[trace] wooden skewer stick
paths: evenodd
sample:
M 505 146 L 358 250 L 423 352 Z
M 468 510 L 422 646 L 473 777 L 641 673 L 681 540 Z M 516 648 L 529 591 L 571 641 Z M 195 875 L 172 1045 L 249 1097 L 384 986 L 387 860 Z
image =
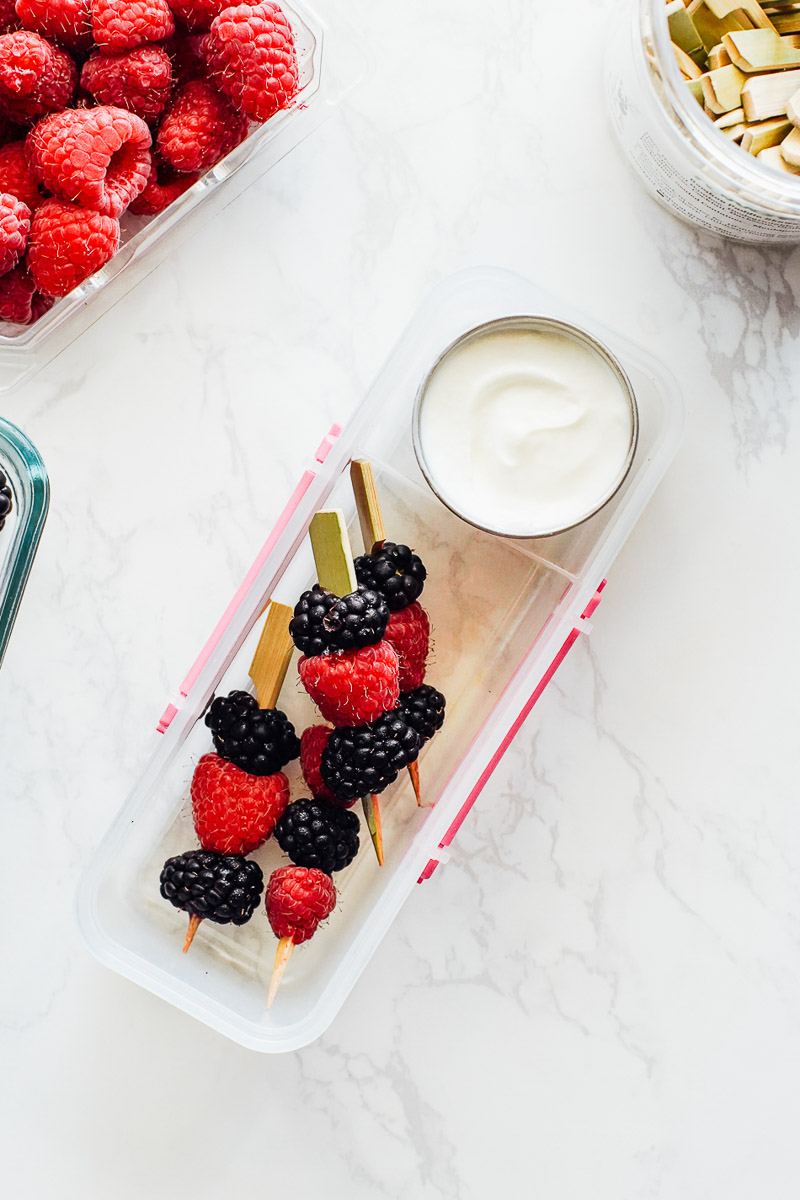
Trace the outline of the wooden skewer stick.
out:
M 757 30 L 728 33 L 723 36 L 723 44 L 728 53 L 731 62 L 742 71 L 748 74 L 771 72 L 800 66 L 800 38 L 795 34 L 781 37 L 769 30 L 755 29 Z
M 292 610 L 287 606 L 272 601 L 269 608 L 264 626 L 249 672 L 255 687 L 259 707 L 263 709 L 275 709 L 288 668 L 293 650 L 293 645 L 289 632 L 289 623 L 292 618 Z
M 186 937 L 183 947 L 183 954 L 187 953 L 203 918 L 193 913 L 189 920 Z
M 780 117 L 748 125 L 742 137 L 742 149 L 753 155 L 759 155 L 762 150 L 781 143 L 794 126 L 788 120 Z
M 365 550 L 369 554 L 382 548 L 386 535 L 372 465 L 368 460 L 359 459 L 352 462 L 350 472 L 359 520 L 361 527 Z
M 800 70 L 789 70 L 758 76 L 745 77 L 746 81 L 741 90 L 741 103 L 748 121 L 752 122 L 783 115 L 786 111 L 788 103 L 800 86 Z
M 381 868 L 384 864 L 384 857 L 381 818 L 379 801 L 377 795 L 370 795 L 362 798 L 362 807 L 378 862 Z
M 422 807 L 422 800 L 420 786 L 419 765 L 417 760 L 413 761 L 408 768 L 418 807 Z
M 295 943 L 291 937 L 284 937 L 279 940 L 268 992 L 267 1003 L 267 1010 L 271 1007 L 294 949 Z
M 356 590 L 357 585 L 349 536 L 342 511 L 337 509 L 317 513 L 312 521 L 309 529 L 320 585 L 340 596 L 346 595 Z M 363 799 L 364 812 L 379 864 L 383 865 L 384 860 L 379 802 L 376 796 Z

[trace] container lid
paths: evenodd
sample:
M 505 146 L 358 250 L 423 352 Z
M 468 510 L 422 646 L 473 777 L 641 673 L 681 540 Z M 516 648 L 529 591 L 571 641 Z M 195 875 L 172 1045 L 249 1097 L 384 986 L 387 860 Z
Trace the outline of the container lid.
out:
M 44 464 L 37 450 L 25 435 L 13 425 L 0 417 L 0 468 L 7 477 L 12 492 L 13 506 L 0 532 L 0 665 L 3 660 L 6 648 L 37 549 L 49 506 L 49 482 Z

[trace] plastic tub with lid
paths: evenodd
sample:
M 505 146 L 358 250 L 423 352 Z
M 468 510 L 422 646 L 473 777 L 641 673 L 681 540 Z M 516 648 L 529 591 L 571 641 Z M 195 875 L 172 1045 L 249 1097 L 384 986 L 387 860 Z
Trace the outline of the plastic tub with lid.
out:
M 101 961 L 241 1044 L 265 1052 L 291 1051 L 312 1041 L 328 1027 L 414 886 L 430 878 L 501 756 L 575 640 L 588 633 L 609 569 L 677 449 L 683 421 L 682 400 L 668 371 L 643 350 L 516 275 L 491 268 L 461 272 L 440 285 L 423 305 L 346 427 L 333 426 L 314 453 L 260 554 L 175 697 L 164 705 L 152 756 L 88 868 L 79 891 L 78 919 L 88 945 Z M 414 545 L 430 572 L 422 600 L 430 616 L 436 646 L 427 680 L 448 696 L 448 720 L 420 757 L 423 794 L 430 807 L 418 808 L 409 781 L 400 779 L 381 799 L 386 866 L 379 868 L 362 826 L 363 852 L 336 879 L 339 903 L 329 921 L 295 953 L 275 1003 L 268 1012 L 264 1003 L 276 945 L 262 905 L 242 928 L 203 923 L 189 954 L 181 954 L 186 917 L 159 897 L 159 873 L 166 858 L 197 846 L 187 794 L 195 763 L 212 745 L 202 718 L 213 694 L 250 686 L 248 672 L 269 598 L 291 606 L 315 578 L 307 527 L 320 507 L 342 507 L 358 554 L 360 539 L 348 468 L 353 457 L 372 461 L 389 539 Z M 549 317 L 583 328 L 617 356 L 634 389 L 639 409 L 639 437 L 632 468 L 614 498 L 594 517 L 563 534 L 536 540 L 506 538 L 478 530 L 452 513 L 427 486 L 412 448 L 412 414 L 419 385 L 447 345 L 485 322 L 520 314 Z M 293 661 L 278 702 L 299 731 L 320 720 L 299 682 Z M 254 855 L 266 875 L 288 861 L 272 839 Z M 294 763 L 288 769 L 294 798 L 307 793 Z

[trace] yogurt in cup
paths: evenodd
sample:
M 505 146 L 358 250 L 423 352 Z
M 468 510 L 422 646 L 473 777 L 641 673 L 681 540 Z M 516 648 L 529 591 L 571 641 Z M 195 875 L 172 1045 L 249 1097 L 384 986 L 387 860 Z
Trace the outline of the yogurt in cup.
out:
M 455 514 L 480 529 L 503 536 L 525 538 L 550 536 L 578 525 L 600 510 L 617 492 L 632 465 L 638 436 L 638 414 L 634 393 L 622 367 L 606 348 L 579 328 L 542 316 L 513 316 L 493 321 L 467 332 L 444 351 L 425 378 L 417 394 L 413 420 L 414 449 L 421 469 L 434 494 Z

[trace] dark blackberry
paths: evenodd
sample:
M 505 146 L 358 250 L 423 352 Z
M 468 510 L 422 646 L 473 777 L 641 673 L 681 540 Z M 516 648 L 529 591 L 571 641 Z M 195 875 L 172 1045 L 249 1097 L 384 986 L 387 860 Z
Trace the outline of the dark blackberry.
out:
M 205 717 L 205 723 L 212 730 L 214 746 L 219 755 L 252 775 L 267 776 L 277 773 L 289 762 L 299 757 L 300 743 L 293 726 L 284 713 L 277 709 L 260 709 L 255 697 L 244 691 L 233 691 L 227 696 L 214 699 Z
M 6 475 L 0 468 L 0 531 L 3 528 L 6 518 L 12 510 L 13 504 L 13 495 Z
M 380 550 L 368 555 L 361 556 L 355 560 L 355 571 L 359 583 L 372 588 L 383 594 L 391 612 L 400 611 L 416 601 L 422 593 L 427 574 L 426 568 L 419 557 L 407 546 L 386 541 Z
M 323 800 L 299 799 L 288 806 L 275 826 L 274 835 L 281 848 L 297 866 L 319 869 L 329 874 L 347 867 L 358 854 L 360 822 L 354 813 Z
M 328 740 L 321 761 L 321 774 L 326 786 L 340 799 L 347 801 L 382 792 L 395 781 L 399 772 L 417 759 L 421 745 L 419 734 L 407 723 L 403 714 L 398 708 L 367 725 L 335 729 Z
M 446 702 L 444 695 L 429 685 L 423 685 L 410 692 L 401 695 L 399 705 L 408 724 L 417 731 L 423 744 L 431 739 L 444 723 Z
M 173 906 L 201 920 L 208 919 L 215 923 L 241 925 L 249 921 L 262 895 L 264 883 L 262 871 L 258 864 L 238 855 L 226 855 L 204 850 L 194 850 L 169 859 L 165 863 L 160 876 L 160 892 Z
M 306 656 L 313 657 L 332 651 L 352 650 L 379 643 L 384 636 L 389 618 L 389 610 L 386 601 L 379 591 L 360 585 L 356 591 L 340 598 L 316 584 L 311 590 L 303 593 L 295 608 L 289 628 L 290 634 L 297 648 Z

